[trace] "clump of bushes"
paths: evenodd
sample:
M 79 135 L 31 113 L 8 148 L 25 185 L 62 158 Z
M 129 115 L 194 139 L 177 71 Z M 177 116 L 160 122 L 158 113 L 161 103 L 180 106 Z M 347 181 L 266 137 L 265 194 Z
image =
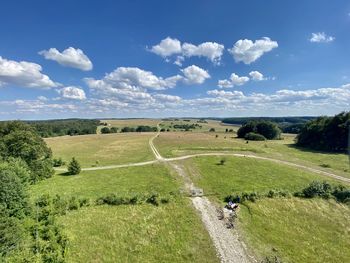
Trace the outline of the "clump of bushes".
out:
M 276 139 L 280 139 L 281 130 L 280 129 L 277 124 L 269 121 L 265 121 L 261 120 L 263 121 L 250 121 L 242 126 L 242 128 L 241 126 L 237 132 L 238 139 L 239 138 L 245 138 L 246 134 L 253 133 L 261 135 L 267 139 L 270 140 Z
M 314 181 L 300 192 L 295 193 L 295 196 L 301 197 L 308 198 L 320 197 L 326 199 L 333 197 L 339 202 L 346 203 L 350 203 L 350 189 L 349 189 L 342 185 L 339 185 L 334 187 L 327 182 L 322 182 Z
M 157 206 L 160 204 L 166 204 L 170 202 L 170 196 L 166 196 L 162 197 L 157 193 L 153 193 L 144 195 L 138 195 L 138 194 L 128 197 L 123 196 L 119 196 L 115 194 L 112 193 L 101 197 L 96 200 L 96 205 L 105 205 L 103 204 L 112 205 L 133 205 L 146 203 L 151 204 Z
M 278 190 L 270 190 L 266 193 L 250 192 L 243 192 L 239 194 L 235 194 L 229 195 L 224 198 L 224 201 L 226 202 L 233 201 L 231 202 L 241 203 L 247 201 L 255 202 L 256 201 L 263 198 L 287 198 L 291 197 L 291 195 L 288 191 Z
M 251 132 L 247 133 L 244 137 L 245 140 L 262 141 L 264 141 L 267 139 L 262 135 L 257 133 Z

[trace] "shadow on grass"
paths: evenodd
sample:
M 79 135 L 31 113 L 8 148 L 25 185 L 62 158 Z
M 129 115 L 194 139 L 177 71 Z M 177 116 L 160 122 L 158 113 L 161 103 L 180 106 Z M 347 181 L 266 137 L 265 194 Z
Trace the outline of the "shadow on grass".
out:
M 300 151 L 312 153 L 325 154 L 331 154 L 335 155 L 342 154 L 346 154 L 346 151 L 335 151 L 317 150 L 313 149 L 304 147 L 298 146 L 295 144 L 286 144 L 287 147 L 295 149 Z
M 63 172 L 56 174 L 59 176 L 75 176 L 73 175 L 66 171 L 67 172 Z

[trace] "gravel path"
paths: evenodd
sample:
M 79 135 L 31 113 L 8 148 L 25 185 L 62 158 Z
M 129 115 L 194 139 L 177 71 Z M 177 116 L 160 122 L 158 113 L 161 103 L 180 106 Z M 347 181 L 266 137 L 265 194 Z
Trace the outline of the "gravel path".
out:
M 218 215 L 217 209 L 206 197 L 202 196 L 197 196 L 192 198 L 193 205 L 196 209 L 200 213 L 202 221 L 210 236 L 216 249 L 219 258 L 221 262 L 226 263 L 243 263 L 254 262 L 252 258 L 251 260 L 245 250 L 243 243 L 239 239 L 238 233 L 233 230 L 228 229 L 223 220 L 219 220 Z M 184 179 L 185 185 L 186 190 L 190 192 L 202 192 L 201 189 L 196 188 L 189 177 L 186 173 L 185 169 L 182 165 L 175 163 L 170 163 L 170 165 L 178 174 L 178 175 Z

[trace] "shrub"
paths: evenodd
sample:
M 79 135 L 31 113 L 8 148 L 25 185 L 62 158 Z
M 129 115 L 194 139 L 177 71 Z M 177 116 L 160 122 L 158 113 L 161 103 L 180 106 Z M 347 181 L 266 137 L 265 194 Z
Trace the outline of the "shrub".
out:
M 244 139 L 248 140 L 259 141 L 263 141 L 267 139 L 263 136 L 263 135 L 252 132 L 247 133 L 244 137 Z
M 224 165 L 226 162 L 226 158 L 222 158 L 219 163 L 220 165 Z
M 118 132 L 118 128 L 116 127 L 111 127 L 110 129 L 110 133 L 117 133 Z
M 80 173 L 81 171 L 81 167 L 78 161 L 73 157 L 71 161 L 68 166 L 68 174 L 72 175 L 76 175 Z
M 215 132 L 215 128 L 211 128 L 210 127 L 209 132 Z
M 107 134 L 111 133 L 111 131 L 108 127 L 104 127 L 101 129 L 101 133 L 103 134 Z
M 262 121 L 251 121 L 245 124 L 241 127 L 238 129 L 237 134 L 238 138 L 245 138 L 245 136 L 249 133 L 254 133 L 259 134 L 270 140 L 275 139 L 279 139 L 280 137 L 281 131 L 277 125 L 278 124 L 268 121 L 260 120 Z
M 59 167 L 65 165 L 65 162 L 63 161 L 61 157 L 57 159 L 53 159 L 53 166 L 55 167 Z
M 158 197 L 160 196 L 156 193 L 151 194 L 148 198 L 147 196 L 146 202 L 153 205 L 158 206 L 159 204 Z
M 309 198 L 318 197 L 329 198 L 332 190 L 332 188 L 330 184 L 326 182 L 322 182 L 322 183 L 317 181 L 313 181 L 311 184 L 302 190 L 302 193 L 304 197 Z

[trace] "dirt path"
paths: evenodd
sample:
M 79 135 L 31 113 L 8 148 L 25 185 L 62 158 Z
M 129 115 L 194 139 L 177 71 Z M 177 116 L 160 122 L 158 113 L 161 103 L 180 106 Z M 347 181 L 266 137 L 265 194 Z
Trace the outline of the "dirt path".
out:
M 227 228 L 223 220 L 218 220 L 218 214 L 217 209 L 206 197 L 202 196 L 197 196 L 191 198 L 193 205 L 200 215 L 203 223 L 209 234 L 212 240 L 217 252 L 217 254 L 221 262 L 226 263 L 242 263 L 253 262 L 253 259 L 250 259 L 244 247 L 243 243 L 239 240 L 239 236 L 237 232 Z M 183 166 L 174 162 L 170 163 L 170 165 L 178 174 L 184 181 L 186 190 L 190 192 L 198 192 L 198 188 L 195 187 L 186 172 Z

